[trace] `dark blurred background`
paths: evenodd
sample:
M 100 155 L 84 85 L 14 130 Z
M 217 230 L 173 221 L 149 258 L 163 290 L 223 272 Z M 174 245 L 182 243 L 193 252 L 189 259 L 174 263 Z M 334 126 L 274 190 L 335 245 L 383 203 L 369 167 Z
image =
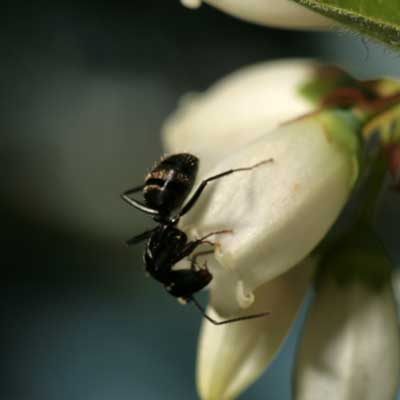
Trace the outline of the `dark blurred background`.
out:
M 0 19 L 0 114 L 0 150 L 1 170 L 0 201 L 3 280 L 1 285 L 2 333 L 0 365 L 1 371 L 0 400 L 67 400 L 196 399 L 194 371 L 197 336 L 201 318 L 194 309 L 180 306 L 142 272 L 141 248 L 125 248 L 123 241 L 149 226 L 152 221 L 119 201 L 119 192 L 141 182 L 147 169 L 161 154 L 159 134 L 161 123 L 175 107 L 180 96 L 189 91 L 201 91 L 229 72 L 254 62 L 285 57 L 319 57 L 326 61 L 339 62 L 360 76 L 395 73 L 400 65 L 398 58 L 386 50 L 345 32 L 319 34 L 267 29 L 241 22 L 206 6 L 197 11 L 186 10 L 175 0 L 136 0 L 128 4 L 122 1 L 76 2 L 64 1 L 42 2 L 13 1 L 2 8 Z M 282 354 L 261 380 L 243 395 L 240 399 L 290 400 L 290 370 L 296 337 L 292 335 Z M 396 255 L 394 235 L 387 234 L 392 253 Z M 388 221 L 394 215 L 387 212 Z

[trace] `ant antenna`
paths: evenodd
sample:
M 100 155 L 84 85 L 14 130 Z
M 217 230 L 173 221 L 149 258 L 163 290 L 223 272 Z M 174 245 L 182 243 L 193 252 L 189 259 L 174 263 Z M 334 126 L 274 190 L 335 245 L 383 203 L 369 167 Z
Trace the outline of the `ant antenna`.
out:
M 203 316 L 206 319 L 210 322 L 215 325 L 220 325 L 237 322 L 247 320 L 254 319 L 266 316 L 271 314 L 270 312 L 266 312 L 262 313 L 249 315 L 220 321 L 218 321 L 212 318 L 208 315 L 207 316 L 206 311 L 202 305 L 192 296 L 190 299 Z

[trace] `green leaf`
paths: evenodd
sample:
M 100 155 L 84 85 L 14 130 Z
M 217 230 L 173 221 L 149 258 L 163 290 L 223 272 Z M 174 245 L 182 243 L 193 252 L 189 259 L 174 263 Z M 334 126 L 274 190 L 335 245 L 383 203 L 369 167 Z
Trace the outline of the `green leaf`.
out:
M 357 282 L 362 283 L 371 289 L 380 290 L 384 288 L 390 280 L 393 266 L 379 237 L 369 225 L 362 223 L 356 226 L 341 238 L 325 253 L 320 261 L 318 270 L 316 276 L 316 281 L 317 285 L 323 285 L 326 279 L 334 278 L 339 285 L 345 286 Z
M 338 21 L 345 26 L 351 29 L 367 35 L 372 38 L 378 39 L 391 46 L 400 49 L 400 0 L 292 0 L 319 13 Z

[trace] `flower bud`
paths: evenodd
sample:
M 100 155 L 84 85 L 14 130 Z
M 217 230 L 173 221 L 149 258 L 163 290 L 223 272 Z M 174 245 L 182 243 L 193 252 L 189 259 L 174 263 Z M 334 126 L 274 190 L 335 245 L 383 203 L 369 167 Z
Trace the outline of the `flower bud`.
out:
M 204 0 L 207 3 L 227 13 L 247 21 L 263 25 L 287 28 L 325 28 L 333 25 L 334 23 L 328 19 L 288 0 Z M 191 8 L 196 8 L 201 5 L 202 0 L 181 0 L 182 4 Z

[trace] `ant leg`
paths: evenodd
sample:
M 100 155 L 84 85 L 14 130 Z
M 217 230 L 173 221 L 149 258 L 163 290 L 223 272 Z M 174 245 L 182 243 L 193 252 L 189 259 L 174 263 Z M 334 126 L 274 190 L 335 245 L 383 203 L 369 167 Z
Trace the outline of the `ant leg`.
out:
M 208 237 L 219 234 L 232 233 L 233 233 L 233 230 L 227 230 L 229 229 L 224 230 L 216 231 L 209 233 L 198 240 L 202 243 L 207 243 L 213 245 L 214 245 L 214 243 L 206 240 Z
M 142 185 L 129 189 L 124 192 L 125 195 L 130 195 L 136 193 L 140 191 L 142 191 L 145 186 L 143 183 Z
M 213 254 L 214 252 L 214 250 L 209 250 L 205 251 L 202 251 L 195 254 L 193 256 L 191 259 L 191 260 L 195 265 L 198 257 L 210 254 Z
M 151 230 L 149 230 L 142 233 L 133 237 L 125 242 L 128 246 L 137 244 L 143 241 L 148 239 L 151 235 L 153 231 L 153 229 Z
M 212 254 L 214 253 L 214 250 L 208 250 L 206 251 L 199 252 L 195 254 L 194 254 L 190 261 L 191 261 L 190 269 L 194 271 L 196 271 L 200 269 L 198 266 L 197 263 L 197 258 L 201 256 Z M 207 262 L 205 261 L 204 265 L 201 269 L 208 269 L 207 266 Z
M 231 233 L 234 231 L 230 230 L 222 230 L 220 231 L 212 232 L 199 239 L 192 241 L 188 242 L 179 254 L 174 260 L 174 264 L 181 260 L 185 257 L 187 257 L 191 254 L 192 254 L 195 249 L 202 244 L 209 244 L 213 246 L 215 245 L 215 243 L 207 240 L 205 240 L 209 237 L 213 235 L 227 233 Z
M 145 213 L 151 215 L 156 216 L 160 215 L 158 211 L 148 207 L 135 199 L 133 199 L 129 196 L 131 195 L 142 190 L 144 190 L 143 189 L 145 185 L 142 185 L 137 187 L 130 189 L 126 191 L 121 194 L 121 198 L 127 203 L 133 207 Z
M 245 171 L 249 171 L 267 163 L 273 162 L 273 158 L 269 158 L 271 159 L 264 160 L 253 165 L 252 166 L 233 169 L 223 172 L 208 178 L 202 181 L 192 196 L 188 201 L 183 207 L 178 216 L 178 218 L 186 214 L 195 204 L 208 183 L 214 180 L 218 179 L 236 172 Z
M 187 300 L 191 300 L 193 303 L 203 316 L 206 319 L 211 323 L 218 326 L 219 325 L 227 324 L 237 322 L 264 317 L 270 315 L 270 312 L 267 312 L 255 314 L 239 317 L 234 318 L 220 321 L 218 321 L 206 314 L 206 311 L 204 307 L 192 296 Z

